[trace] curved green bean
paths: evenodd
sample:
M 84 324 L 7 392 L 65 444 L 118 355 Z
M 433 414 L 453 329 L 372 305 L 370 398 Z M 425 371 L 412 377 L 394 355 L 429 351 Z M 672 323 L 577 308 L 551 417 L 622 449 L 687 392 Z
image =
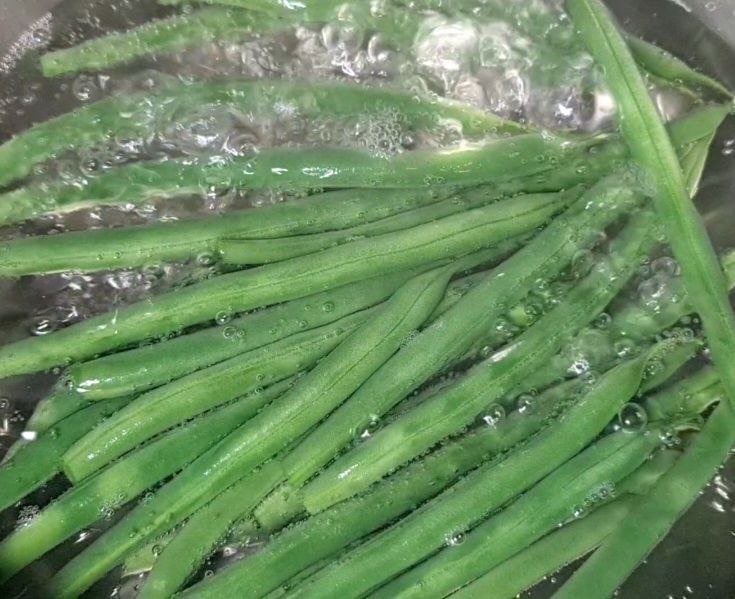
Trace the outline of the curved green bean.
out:
M 163 335 L 213 318 L 220 313 L 237 313 L 278 302 L 287 301 L 377 275 L 404 271 L 461 256 L 527 232 L 543 224 L 563 207 L 559 198 L 552 199 L 534 196 L 506 200 L 409 229 L 325 250 L 319 253 L 216 277 L 176 291 L 93 318 L 43 337 L 28 339 L 0 348 L 0 376 L 8 376 L 51 367 L 57 364 L 81 360 L 144 339 Z
M 194 514 L 190 518 L 176 534 L 169 545 L 164 548 L 150 574 L 146 579 L 137 595 L 138 599 L 167 599 L 173 595 L 201 565 L 208 555 L 212 552 L 234 522 L 247 515 L 256 505 L 282 478 L 282 472 L 276 462 L 265 465 L 256 475 L 247 476 L 234 484 Z
M 90 405 L 91 401 L 74 390 L 66 389 L 59 385 L 50 395 L 40 401 L 36 406 L 25 426 L 26 430 L 41 433 L 47 430 L 60 421 L 76 413 Z M 122 393 L 117 395 L 101 398 L 106 399 L 126 395 Z
M 508 346 L 473 367 L 466 376 L 445 391 L 432 397 L 338 459 L 304 487 L 304 503 L 311 514 L 364 489 L 395 467 L 428 449 L 443 438 L 454 433 L 473 420 L 487 404 L 501 399 L 535 370 L 544 366 L 563 346 L 569 336 L 591 321 L 617 294 L 635 270 L 652 245 L 648 232 L 652 224 L 651 214 L 643 213 L 632 217 L 633 221 L 612 244 L 610 254 L 570 292 L 565 301 L 551 310 Z
M 17 528 L 0 543 L 0 580 L 4 581 L 76 532 L 113 514 L 115 510 L 133 499 L 147 489 L 179 470 L 257 412 L 262 407 L 289 388 L 290 381 L 272 386 L 260 393 L 251 395 L 173 430 L 124 457 L 93 477 L 72 488 L 38 513 L 36 517 L 24 526 Z
M 395 524 L 314 575 L 303 584 L 290 591 L 292 597 L 358 596 L 378 586 L 434 552 L 446 543 L 447 536 L 465 531 L 499 507 L 531 486 L 581 451 L 605 426 L 623 404 L 635 394 L 649 356 L 642 356 L 622 364 L 598 379 L 591 390 L 572 406 L 554 425 L 546 428 L 518 450 L 480 467 L 435 498 Z
M 631 35 L 625 35 L 625 40 L 637 64 L 653 75 L 660 77 L 676 85 L 687 85 L 696 90 L 704 90 L 714 93 L 718 98 L 733 101 L 733 93 L 718 81 L 692 68 L 684 62 L 662 48 Z
M 665 536 L 674 524 L 691 505 L 699 495 L 700 490 L 709 482 L 728 455 L 735 442 L 735 414 L 729 401 L 722 401 L 710 416 L 702 429 L 682 456 L 648 494 L 638 500 L 624 521 L 554 595 L 554 599 L 575 599 L 582 596 L 591 599 L 611 597 L 615 591 Z
M 643 405 L 648 418 L 654 420 L 669 419 L 674 420 L 683 416 L 689 416 L 701 413 L 713 404 L 718 402 L 724 398 L 724 390 L 715 371 L 710 367 L 705 367 L 695 374 L 646 398 Z
M 600 137 L 567 138 L 546 134 L 529 133 L 492 140 L 481 145 L 443 150 L 417 150 L 385 158 L 360 150 L 341 148 L 300 149 L 290 148 L 263 149 L 254 155 L 235 157 L 228 163 L 207 164 L 189 159 L 131 163 L 78 182 L 53 181 L 20 188 L 0 196 L 0 205 L 14 212 L 13 220 L 24 214 L 27 218 L 48 213 L 74 209 L 92 204 L 139 204 L 154 198 L 169 198 L 201 193 L 212 188 L 266 189 L 271 188 L 298 191 L 327 188 L 372 188 L 407 189 L 430 186 L 461 185 L 466 186 L 509 181 L 519 177 L 536 177 L 555 168 L 556 163 L 580 156 L 602 141 Z M 0 215 L 0 223 L 10 222 Z
M 735 368 L 731 357 L 735 354 L 735 321 L 729 299 L 726 281 L 701 217 L 687 193 L 684 178 L 674 150 L 629 50 L 610 13 L 599 0 L 567 0 L 567 7 L 591 53 L 605 69 L 606 80 L 617 102 L 621 118 L 621 131 L 634 159 L 641 165 L 655 190 L 654 196 L 656 211 L 665 229 L 675 257 L 681 266 L 682 274 L 692 304 L 701 317 L 715 366 L 731 400 L 735 406 Z
M 486 336 L 507 309 L 523 299 L 540 280 L 553 279 L 572 259 L 579 250 L 587 246 L 600 230 L 642 201 L 642 197 L 625 185 L 626 178 L 618 175 L 602 182 L 587 192 L 561 216 L 557 217 L 549 226 L 526 246 L 510 257 L 475 285 L 453 306 L 433 322 L 378 370 L 355 394 L 302 442 L 298 449 L 285 459 L 284 467 L 288 473 L 290 485 L 299 486 L 315 474 L 375 419 L 381 417 L 398 402 L 444 368 L 461 357 L 478 341 Z
M 375 310 L 368 309 L 348 316 L 334 323 L 275 342 L 183 377 L 173 382 L 143 394 L 109 419 L 90 430 L 68 449 L 63 457 L 63 471 L 71 481 L 77 483 L 154 435 L 241 395 L 290 377 L 302 370 L 310 368 L 352 334 L 352 332 L 375 314 Z
M 294 106 L 303 116 L 330 115 L 338 117 L 358 114 L 379 115 L 396 110 L 412 129 L 434 128 L 443 120 L 459 121 L 464 134 L 480 136 L 524 131 L 523 126 L 459 103 L 441 99 L 425 98 L 397 90 L 333 82 L 313 82 L 294 80 L 259 80 L 225 79 L 168 85 L 159 91 L 113 96 L 36 125 L 0 146 L 0 187 L 30 175 L 33 167 L 72 149 L 85 149 L 121 136 L 146 137 L 161 131 L 173 121 L 206 105 L 215 105 L 276 113 L 276 107 L 284 105 Z M 27 218 L 24 214 L 11 212 L 1 220 Z
M 664 473 L 670 469 L 678 456 L 678 451 L 658 451 L 649 461 L 623 480 L 615 489 L 616 499 L 593 510 L 590 514 L 566 524 L 560 529 L 549 534 L 451 595 L 452 599 L 484 598 L 491 596 L 497 599 L 512 599 L 538 582 L 596 549 L 604 540 L 625 518 L 633 504 L 635 496 L 646 493 Z
M 0 277 L 70 270 L 99 270 L 129 266 L 143 266 L 163 261 L 187 261 L 204 255 L 216 258 L 219 241 L 224 238 L 245 236 L 256 239 L 278 238 L 347 228 L 375 221 L 440 201 L 448 196 L 429 188 L 418 190 L 402 190 L 352 189 L 328 192 L 255 210 L 250 209 L 219 216 L 197 218 L 178 222 L 66 233 L 50 236 L 19 238 L 0 245 L 0 254 L 5 261 L 0 266 Z
M 250 11 L 232 10 L 221 8 L 208 8 L 153 21 L 126 32 L 115 33 L 96 39 L 86 41 L 76 46 L 47 53 L 41 57 L 41 70 L 46 77 L 53 77 L 75 73 L 81 71 L 94 71 L 113 67 L 146 55 L 164 52 L 174 52 L 190 46 L 241 36 L 243 32 L 251 32 L 254 26 L 263 21 L 263 15 L 255 19 Z
M 247 235 L 232 239 L 223 239 L 218 244 L 218 253 L 222 262 L 227 264 L 254 265 L 279 261 L 319 251 L 327 248 L 361 239 L 402 230 L 467 210 L 483 206 L 502 198 L 503 194 L 494 186 L 482 186 L 460 191 L 454 197 L 426 206 L 421 207 L 380 220 L 337 231 L 331 231 L 319 234 L 284 237 L 273 239 L 247 239 Z M 578 196 L 579 190 L 574 189 L 561 193 L 569 197 Z
M 91 361 L 73 364 L 68 370 L 68 378 L 73 388 L 83 392 L 76 395 L 88 401 L 103 399 L 133 392 L 143 392 L 202 369 L 295 335 L 319 328 L 376 305 L 386 299 L 411 277 L 411 273 L 397 273 L 349 284 L 345 286 L 256 311 L 228 321 L 225 325 L 208 328 L 162 342 L 108 355 Z
M 53 581 L 53 596 L 74 598 L 103 574 L 123 560 L 130 552 L 153 536 L 169 529 L 241 478 L 242 474 L 261 464 L 301 436 L 349 395 L 396 350 L 399 346 L 431 313 L 442 297 L 451 273 L 450 269 L 440 268 L 412 279 L 393 295 L 371 321 L 359 328 L 308 373 L 299 379 L 292 389 L 200 457 L 170 482 L 159 490 L 154 498 L 136 509 L 62 569 Z
M 9 507 L 49 480 L 61 471 L 61 459 L 64 452 L 96 425 L 105 418 L 109 417 L 129 402 L 131 398 L 118 398 L 91 406 L 58 422 L 49 430 L 42 433 L 34 440 L 25 442 L 15 451 L 12 457 L 0 466 L 0 510 Z
M 660 443 L 659 431 L 648 430 L 637 434 L 618 432 L 603 438 L 563 465 L 525 493 L 513 503 L 469 532 L 461 544 L 445 548 L 434 556 L 395 579 L 374 593 L 376 599 L 441 598 L 480 576 L 487 568 L 498 565 L 557 527 L 558 523 L 574 516 L 574 505 L 583 505 L 601 493 L 607 493 L 610 485 L 615 485 L 642 465 Z
M 559 414 L 587 389 L 582 381 L 569 381 L 543 393 L 539 399 L 539 410 L 531 414 L 514 413 L 492 426 L 482 425 L 403 468 L 371 488 L 364 494 L 338 504 L 288 528 L 272 539 L 261 551 L 194 587 L 192 596 L 214 597 L 226 591 L 242 597 L 258 597 L 282 584 L 298 573 L 393 520 L 434 496 L 491 457 L 511 449 L 546 426 L 551 418 Z M 277 529 L 289 521 L 289 514 L 297 515 L 303 508 L 295 491 L 284 503 L 267 499 L 255 512 L 258 520 L 266 530 Z

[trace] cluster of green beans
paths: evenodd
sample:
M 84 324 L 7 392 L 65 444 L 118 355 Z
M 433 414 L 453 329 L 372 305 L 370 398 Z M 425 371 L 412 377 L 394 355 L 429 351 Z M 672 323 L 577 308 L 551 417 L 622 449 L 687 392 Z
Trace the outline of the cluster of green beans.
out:
M 0 277 L 140 267 L 212 256 L 223 264 L 210 277 L 35 338 L 0 346 L 1 378 L 62 367 L 61 380 L 26 423 L 27 434 L 11 448 L 0 468 L 0 511 L 32 502 L 46 482 L 63 476 L 67 489 L 0 541 L 0 592 L 21 580 L 29 566 L 83 530 L 103 529 L 90 544 L 28 592 L 70 599 L 81 595 L 117 566 L 145 575 L 137 595 L 149 599 L 183 597 L 434 598 L 453 596 L 510 599 L 561 567 L 592 554 L 555 596 L 604 599 L 613 593 L 690 504 L 735 443 L 735 327 L 727 293 L 735 284 L 735 252 L 716 257 L 693 203 L 714 135 L 730 107 L 706 101 L 732 97 L 723 86 L 643 41 L 623 36 L 599 0 L 567 0 L 573 28 L 552 23 L 551 13 L 528 11 L 519 27 L 530 36 L 550 31 L 548 47 L 587 47 L 603 68 L 621 115 L 621 134 L 563 135 L 537 131 L 455 102 L 371 86 L 280 80 L 179 83 L 150 93 L 115 96 L 33 127 L 0 146 L 0 186 L 17 186 L 0 196 L 0 225 L 95 204 L 136 203 L 229 188 L 294 190 L 306 195 L 271 206 L 176 222 L 13 239 L 0 245 Z M 137 162 L 77 181 L 25 182 L 35 167 L 70 150 L 85 151 L 123 133 L 151 137 L 204 104 L 271 114 L 286 102 L 306 116 L 352 116 L 393 111 L 412 131 L 431 132 L 444 121 L 455 121 L 472 143 L 449 149 L 404 151 L 390 159 L 348 149 L 275 148 L 215 163 L 193 160 Z M 381 12 L 334 2 L 206 0 L 208 5 L 42 57 L 47 76 L 107 68 L 142 56 L 303 23 L 362 18 L 394 44 L 405 44 L 418 23 L 401 1 Z M 640 71 L 695 93 L 699 104 L 683 118 L 663 126 L 650 100 Z M 668 243 L 682 273 L 655 274 L 676 301 L 654 305 L 633 293 L 651 257 L 665 255 Z M 263 546 L 211 576 L 196 577 L 219 547 L 265 538 Z M 410 8 L 470 14 L 470 2 L 425 0 Z M 490 1 L 484 9 L 506 21 L 520 18 L 518 8 Z M 683 327 L 693 314 L 701 316 L 702 331 Z

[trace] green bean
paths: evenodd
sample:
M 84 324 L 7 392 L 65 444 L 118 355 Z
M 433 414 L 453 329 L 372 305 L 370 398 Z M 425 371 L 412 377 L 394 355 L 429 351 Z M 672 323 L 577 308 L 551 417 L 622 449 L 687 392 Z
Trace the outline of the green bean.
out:
M 0 348 L 0 376 L 19 374 L 50 367 L 60 363 L 78 361 L 144 339 L 159 336 L 213 318 L 219 313 L 237 313 L 278 302 L 287 301 L 374 276 L 404 271 L 460 256 L 511 238 L 538 227 L 563 207 L 559 199 L 527 198 L 515 198 L 452 216 L 407 230 L 376 237 L 286 261 L 216 277 L 107 314 L 93 318 L 43 337 L 25 340 Z
M 33 413 L 29 419 L 25 426 L 26 430 L 33 431 L 37 433 L 41 433 L 47 430 L 57 423 L 71 415 L 76 413 L 90 405 L 92 402 L 75 391 L 58 386 L 50 395 L 40 401 L 36 406 Z
M 690 301 L 701 317 L 715 366 L 731 400 L 735 405 L 735 368 L 731 359 L 735 352 L 735 322 L 729 300 L 727 284 L 703 222 L 687 193 L 681 169 L 672 146 L 625 42 L 607 9 L 598 0 L 567 0 L 567 7 L 591 53 L 605 69 L 606 79 L 617 102 L 621 120 L 621 131 L 634 159 L 641 165 L 655 190 L 654 198 L 657 214 L 663 225 L 675 257 L 681 266 L 683 279 L 690 297 Z
M 97 400 L 133 392 L 143 392 L 191 373 L 295 335 L 324 326 L 378 304 L 389 297 L 400 285 L 410 278 L 411 273 L 398 273 L 369 279 L 253 312 L 229 321 L 224 325 L 205 329 L 162 342 L 106 356 L 87 362 L 73 364 L 68 370 L 68 378 L 73 388 L 84 392 L 76 394 L 86 400 Z
M 652 224 L 651 214 L 643 213 L 613 242 L 610 255 L 600 262 L 587 277 L 570 292 L 565 301 L 550 311 L 506 348 L 476 365 L 455 385 L 431 398 L 393 423 L 377 432 L 373 437 L 342 456 L 304 487 L 304 502 L 309 512 L 314 513 L 363 489 L 400 464 L 421 453 L 448 435 L 452 434 L 473 420 L 487 404 L 497 401 L 511 391 L 533 371 L 544 366 L 561 348 L 569 336 L 591 321 L 612 299 L 626 282 L 650 247 L 647 230 Z
M 513 413 L 490 426 L 484 424 L 403 468 L 371 488 L 364 494 L 336 505 L 308 519 L 297 523 L 272 539 L 261 551 L 197 586 L 192 594 L 213 597 L 225 591 L 244 597 L 261 596 L 321 559 L 329 556 L 356 540 L 390 522 L 436 494 L 491 457 L 512 448 L 544 427 L 550 419 L 574 401 L 588 387 L 584 382 L 577 380 L 566 382 L 545 392 L 539 397 L 538 410 L 530 414 Z M 254 514 L 267 531 L 279 528 L 287 522 L 289 513 L 296 515 L 303 509 L 297 493 L 285 495 L 283 486 L 274 499 L 267 499 Z
M 600 229 L 640 201 L 640 197 L 622 184 L 619 176 L 600 184 L 588 192 L 562 216 L 556 219 L 530 243 L 500 265 L 386 363 L 369 379 L 355 395 L 317 428 L 284 463 L 291 485 L 300 486 L 330 460 L 343 447 L 372 421 L 380 417 L 399 401 L 443 368 L 461 356 L 490 329 L 507 308 L 521 300 L 540 279 L 552 278 L 569 263 L 575 254 L 590 241 L 590 235 L 579 232 Z
M 557 527 L 559 522 L 574 516 L 578 506 L 599 501 L 599 495 L 609 495 L 611 488 L 642 465 L 660 443 L 658 431 L 647 431 L 636 434 L 620 432 L 604 437 L 549 475 L 510 505 L 469 532 L 459 545 L 448 547 L 378 590 L 374 595 L 378 599 L 390 598 L 401 599 L 412 597 L 441 598 L 479 576 L 489 568 L 498 565 Z
M 674 419 L 702 413 L 714 403 L 718 402 L 724 398 L 724 390 L 714 370 L 709 366 L 702 369 L 697 373 L 646 398 L 643 405 L 648 418 L 652 420 Z
M 702 429 L 682 456 L 648 494 L 638 500 L 626 518 L 592 555 L 554 595 L 555 599 L 586 597 L 590 599 L 610 597 L 638 565 L 663 538 L 678 519 L 690 506 L 698 496 L 700 491 L 715 474 L 735 443 L 735 414 L 729 401 L 722 401 L 710 416 Z
M 615 489 L 616 499 L 597 508 L 588 515 L 564 525 L 561 529 L 549 534 L 451 595 L 452 599 L 484 598 L 490 596 L 496 599 L 512 599 L 543 579 L 591 552 L 623 521 L 634 501 L 634 496 L 646 493 L 651 487 L 672 465 L 678 456 L 678 452 L 667 450 L 657 452 L 649 461 L 623 480 Z
M 91 406 L 58 422 L 53 428 L 42 433 L 34 440 L 22 443 L 14 452 L 13 456 L 0 467 L 0 511 L 11 506 L 60 472 L 62 456 L 67 449 L 103 419 L 110 416 L 125 405 L 131 399 L 127 398 L 118 398 Z
M 492 597 L 496 599 L 512 599 L 556 571 L 594 550 L 626 516 L 633 499 L 625 496 L 595 510 L 592 514 L 564 526 L 559 530 L 548 535 L 462 588 L 451 594 L 452 599 L 468 599 Z
M 459 122 L 465 135 L 480 136 L 524 131 L 521 125 L 449 100 L 420 97 L 397 90 L 340 83 L 291 80 L 260 80 L 226 79 L 168 85 L 161 90 L 113 96 L 36 125 L 0 146 L 0 187 L 31 174 L 34 166 L 69 151 L 90 148 L 118 137 L 149 137 L 161 131 L 172 122 L 207 105 L 215 105 L 276 114 L 278 106 L 289 105 L 305 116 L 332 115 L 336 117 L 360 114 L 379 115 L 397 111 L 411 129 L 434 128 L 442 120 L 451 120 Z M 11 212 L 3 218 L 16 220 L 28 216 Z
M 310 368 L 335 348 L 355 330 L 376 314 L 373 308 L 348 316 L 334 323 L 278 341 L 196 372 L 143 394 L 109 419 L 90 430 L 67 450 L 63 457 L 63 471 L 72 482 L 77 483 L 152 436 L 239 396 L 295 375 L 299 371 Z
M 9 276 L 70 270 L 94 271 L 125 266 L 143 266 L 162 261 L 185 261 L 203 256 L 216 257 L 219 241 L 224 238 L 244 236 L 251 238 L 277 238 L 346 228 L 381 219 L 409 210 L 437 202 L 448 196 L 427 188 L 419 190 L 382 190 L 370 189 L 333 191 L 256 210 L 249 209 L 220 216 L 198 218 L 179 222 L 66 233 L 59 235 L 16 239 L 0 246 L 0 253 L 5 261 L 0 267 L 0 275 Z
M 57 576 L 54 583 L 54 596 L 76 596 L 107 571 L 122 561 L 130 552 L 153 536 L 172 527 L 239 479 L 242 475 L 274 455 L 306 432 L 347 397 L 398 348 L 412 330 L 416 329 L 431 313 L 442 297 L 452 268 L 440 268 L 414 278 L 393 295 L 372 320 L 359 328 L 338 347 L 298 381 L 293 388 L 198 459 L 159 491 L 153 499 L 135 509 L 124 519 L 68 564 Z
M 337 231 L 331 231 L 319 234 L 277 238 L 273 239 L 250 239 L 244 238 L 224 239 L 218 243 L 218 252 L 222 261 L 227 264 L 237 264 L 256 265 L 289 259 L 360 239 L 402 230 L 454 214 L 464 210 L 480 207 L 502 198 L 502 193 L 492 186 L 481 186 L 477 188 L 462 191 L 454 197 L 377 221 Z M 568 197 L 575 197 L 581 191 L 575 188 L 564 193 Z
M 693 69 L 687 64 L 660 47 L 630 35 L 626 35 L 625 39 L 628 47 L 637 63 L 647 71 L 654 75 L 676 84 L 689 86 L 696 90 L 705 90 L 713 93 L 721 99 L 731 101 L 734 94 L 718 81 Z
M 649 356 L 642 356 L 622 364 L 606 374 L 552 426 L 547 427 L 518 450 L 480 467 L 435 498 L 366 543 L 361 545 L 313 576 L 306 584 L 291 591 L 292 597 L 311 596 L 358 596 L 381 584 L 440 548 L 446 541 L 446 535 L 464 531 L 499 507 L 531 486 L 582 450 L 603 428 L 637 389 Z
M 263 17 L 254 20 L 252 12 L 217 8 L 208 8 L 149 22 L 130 31 L 117 33 L 88 41 L 73 47 L 54 51 L 41 56 L 41 70 L 46 77 L 53 77 L 84 71 L 100 70 L 113 67 L 147 55 L 164 52 L 172 53 L 193 45 L 241 36 L 245 32 L 249 32 Z
M 139 204 L 154 198 L 169 198 L 201 193 L 208 189 L 264 189 L 271 188 L 299 191 L 325 188 L 377 188 L 404 189 L 448 185 L 473 185 L 510 181 L 518 177 L 536 177 L 555 168 L 556 163 L 581 155 L 602 141 L 595 137 L 571 139 L 545 134 L 529 133 L 493 140 L 484 144 L 446 150 L 416 150 L 385 159 L 365 151 L 342 148 L 299 149 L 291 148 L 264 149 L 253 155 L 234 157 L 230 162 L 210 164 L 184 159 L 153 162 L 138 162 L 116 168 L 80 182 L 53 181 L 20 188 L 0 196 L 0 206 L 6 206 L 17 215 L 24 214 L 28 217 L 98 204 Z M 0 223 L 9 222 L 0 216 Z
M 113 515 L 114 511 L 149 488 L 186 465 L 254 414 L 270 401 L 288 389 L 290 382 L 283 382 L 268 388 L 260 393 L 251 395 L 173 430 L 119 460 L 95 476 L 70 489 L 66 493 L 46 507 L 30 522 L 16 529 L 0 543 L 0 580 L 5 580 L 78 531 L 99 520 Z
M 256 505 L 282 478 L 282 472 L 277 463 L 270 462 L 257 475 L 246 477 L 233 485 L 193 515 L 176 534 L 172 541 L 159 556 L 155 566 L 138 593 L 138 599 L 170 598 L 201 565 L 205 558 L 211 553 L 233 523 L 251 511 Z

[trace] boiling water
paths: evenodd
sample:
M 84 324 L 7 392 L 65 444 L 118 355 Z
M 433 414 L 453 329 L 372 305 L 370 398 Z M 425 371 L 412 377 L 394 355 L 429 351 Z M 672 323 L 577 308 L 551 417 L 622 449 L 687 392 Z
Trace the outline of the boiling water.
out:
M 143 90 L 159 91 L 179 82 L 237 76 L 251 78 L 293 77 L 327 81 L 341 80 L 368 85 L 386 84 L 415 93 L 455 99 L 508 118 L 555 130 L 595 131 L 614 127 L 614 106 L 591 59 L 576 40 L 570 24 L 556 0 L 527 0 L 517 5 L 500 0 L 396 2 L 376 0 L 368 4 L 371 17 L 382 19 L 401 4 L 416 30 L 400 43 L 364 25 L 363 3 L 346 4 L 327 25 L 297 26 L 220 43 L 209 43 L 172 55 L 138 60 L 134 66 L 51 81 L 42 79 L 33 65 L 45 47 L 64 47 L 113 29 L 124 29 L 170 12 L 145 1 L 127 0 L 107 3 L 64 2 L 62 10 L 38 21 L 1 63 L 0 138 L 5 138 L 35 122 L 111 95 Z M 186 157 L 221 162 L 265 148 L 281 146 L 361 148 L 384 158 L 418 148 L 448 148 L 466 143 L 461 128 L 449 122 L 429 132 L 413 132 L 395 111 L 339 119 L 328 114 L 308 119 L 288 105 L 266 113 L 242 107 L 200 106 L 195 113 L 171 115 L 158 134 L 147 138 L 121 136 L 100 147 L 70 154 L 34 170 L 35 182 L 59 178 L 82 184 L 107 170 L 135 160 Z M 72 273 L 0 282 L 0 333 L 4 342 L 30 335 L 43 335 L 81 319 L 217 273 L 216 257 L 204 255 L 189 263 L 86 275 Z M 621 592 L 621 597 L 668 596 L 727 597 L 735 588 L 735 581 L 714 562 L 701 560 L 683 585 L 669 576 L 677 552 L 694 545 L 703 555 L 719 546 L 718 560 L 735 546 L 735 507 L 731 472 L 723 471 L 696 507 L 652 558 L 655 568 L 643 568 Z M 201 195 L 173 200 L 156 200 L 146 204 L 83 210 L 0 229 L 0 241 L 25 235 L 168 221 L 244 208 L 256 209 L 298 195 L 294 190 L 252 194 L 235 190 L 205 190 Z M 0 381 L 0 453 L 19 436 L 35 401 L 52 385 L 58 373 Z M 664 256 L 645 266 L 627 295 L 650 306 L 671 301 L 671 283 L 678 275 L 676 263 Z M 29 517 L 60 488 L 55 481 L 17 509 L 2 513 L 2 533 Z M 691 99 L 671 89 L 650 88 L 665 118 L 673 118 L 691 105 Z M 732 168 L 733 136 L 726 135 L 715 144 L 710 188 Z M 593 343 L 570 347 L 566 356 L 571 374 L 593 376 Z M 32 567 L 40 577 L 68 558 L 69 549 L 94 537 L 100 531 L 93 528 Z M 98 595 L 131 596 L 139 580 L 134 577 L 122 583 L 114 575 L 97 588 Z M 227 547 L 212 568 L 254 549 L 237 543 Z M 545 596 L 558 580 L 544 582 L 535 594 Z M 531 409 L 533 397 L 520 397 L 518 410 Z M 490 425 L 503 415 L 489 408 L 486 422 Z M 624 416 L 622 426 L 635 426 L 635 413 Z M 704 199 L 712 196 L 705 179 Z M 605 348 L 620 353 L 631 348 Z M 604 330 L 604 316 L 595 325 Z

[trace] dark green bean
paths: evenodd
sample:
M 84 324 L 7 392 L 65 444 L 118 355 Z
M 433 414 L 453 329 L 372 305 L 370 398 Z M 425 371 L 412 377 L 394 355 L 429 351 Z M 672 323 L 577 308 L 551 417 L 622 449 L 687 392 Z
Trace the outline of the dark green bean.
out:
M 418 508 L 413 513 L 337 560 L 291 591 L 292 597 L 315 596 L 360 596 L 431 554 L 445 544 L 447 535 L 465 531 L 499 507 L 531 486 L 581 451 L 602 429 L 617 412 L 621 406 L 635 394 L 649 357 L 645 355 L 617 367 L 599 379 L 591 390 L 568 410 L 563 417 L 530 440 L 528 444 L 498 460 L 481 466 L 431 501 Z
M 59 156 L 71 149 L 78 150 L 90 148 L 116 137 L 148 137 L 161 131 L 183 114 L 192 113 L 204 106 L 215 105 L 275 114 L 278 105 L 294 106 L 304 116 L 330 115 L 338 117 L 359 114 L 380 115 L 396 110 L 412 129 L 432 129 L 443 119 L 459 122 L 465 135 L 480 136 L 522 132 L 523 126 L 459 103 L 441 99 L 418 97 L 414 94 L 391 89 L 332 82 L 319 82 L 284 79 L 274 80 L 225 79 L 221 80 L 171 84 L 160 90 L 113 96 L 36 125 L 0 146 L 0 187 L 29 175 L 35 165 Z M 13 219 L 26 218 L 25 214 L 14 214 Z
M 513 503 L 469 532 L 459 545 L 448 547 L 378 590 L 374 595 L 376 599 L 441 598 L 475 579 L 488 569 L 501 563 L 557 527 L 559 522 L 574 516 L 575 510 L 589 502 L 594 503 L 600 494 L 610 494 L 615 485 L 642 465 L 660 443 L 658 430 L 636 433 L 618 432 L 603 438 L 563 465 L 525 493 Z
M 149 22 L 128 32 L 116 33 L 88 41 L 76 46 L 47 53 L 41 57 L 41 68 L 44 76 L 51 77 L 69 74 L 84 70 L 89 71 L 109 68 L 149 54 L 164 52 L 174 52 L 190 46 L 237 37 L 252 30 L 254 26 L 263 20 L 262 16 L 255 19 L 250 11 L 231 10 L 220 8 L 208 8 Z
M 23 442 L 14 452 L 11 458 L 0 466 L 0 510 L 9 507 L 49 480 L 61 470 L 61 458 L 65 451 L 92 428 L 127 404 L 131 398 L 119 398 L 100 403 L 86 408 L 58 422 L 50 429 L 40 434 L 33 440 Z
M 561 200 L 531 196 L 502 201 L 413 228 L 325 250 L 319 253 L 216 277 L 179 290 L 96 317 L 45 336 L 25 340 L 0 348 L 0 377 L 40 370 L 62 363 L 77 361 L 145 339 L 164 335 L 176 330 L 211 319 L 222 313 L 235 313 L 305 296 L 374 276 L 399 272 L 452 259 L 512 238 L 536 228 L 564 207 Z
M 380 417 L 407 395 L 441 370 L 461 357 L 470 347 L 487 334 L 506 310 L 524 298 L 539 281 L 554 278 L 595 235 L 581 232 L 601 230 L 617 217 L 635 207 L 642 199 L 617 177 L 598 184 L 526 246 L 501 264 L 387 362 L 362 387 L 355 395 L 318 427 L 284 463 L 291 485 L 298 487 L 315 474 L 375 419 Z
M 507 182 L 522 177 L 537 177 L 554 170 L 557 163 L 585 155 L 588 150 L 602 143 L 602 137 L 585 137 L 571 138 L 536 133 L 494 139 L 481 145 L 443 150 L 417 150 L 386 158 L 364 151 L 341 148 L 298 149 L 290 148 L 263 149 L 254 155 L 235 157 L 229 162 L 210 164 L 184 159 L 134 163 L 113 169 L 79 183 L 58 181 L 33 185 L 17 189 L 0 196 L 0 205 L 12 211 L 12 220 L 17 220 L 19 215 L 30 217 L 99 204 L 139 204 L 154 198 L 168 198 L 200 193 L 210 189 L 279 189 L 298 191 L 327 188 L 372 188 L 407 189 L 429 186 L 460 185 L 466 186 Z M 11 221 L 0 216 L 0 224 Z
M 376 314 L 375 309 L 369 309 L 346 317 L 334 323 L 275 342 L 183 377 L 171 383 L 144 393 L 112 417 L 90 430 L 68 449 L 63 457 L 63 471 L 71 481 L 77 483 L 154 435 L 241 395 L 288 378 L 305 369 L 309 369 L 346 339 L 359 327 Z
M 176 337 L 167 341 L 113 354 L 87 362 L 73 364 L 67 372 L 73 388 L 84 392 L 76 395 L 88 401 L 102 399 L 133 392 L 143 392 L 196 371 L 300 333 L 325 326 L 349 315 L 371 307 L 386 299 L 402 284 L 410 278 L 411 273 L 398 273 L 361 281 L 338 288 L 273 306 L 265 310 L 259 310 L 228 321 L 223 325 Z
M 246 472 L 259 465 L 299 438 L 348 396 L 398 348 L 412 330 L 416 329 L 431 313 L 442 297 L 452 268 L 440 268 L 414 278 L 393 295 L 372 320 L 358 329 L 313 369 L 299 380 L 291 390 L 196 460 L 173 480 L 159 490 L 153 499 L 141 505 L 61 570 L 52 583 L 54 596 L 75 597 L 107 571 L 125 559 L 128 554 L 153 536 L 171 528 L 239 479 Z
M 634 159 L 639 163 L 656 191 L 654 197 L 657 213 L 665 229 L 675 257 L 681 266 L 683 278 L 692 304 L 701 317 L 715 366 L 731 400 L 735 404 L 735 366 L 731 357 L 735 354 L 735 321 L 728 295 L 728 287 L 702 219 L 688 195 L 684 178 L 673 147 L 623 37 L 609 12 L 599 0 L 567 0 L 567 7 L 591 53 L 605 69 L 606 80 L 617 102 L 621 118 L 621 131 Z
M 117 509 L 160 481 L 179 470 L 257 412 L 262 407 L 288 389 L 290 382 L 283 382 L 273 386 L 260 393 L 251 395 L 173 430 L 119 460 L 95 476 L 72 488 L 37 514 L 35 518 L 24 526 L 17 528 L 0 543 L 0 581 L 4 581 L 76 532 L 114 513 Z
M 456 384 L 429 399 L 338 459 L 304 487 L 304 503 L 311 514 L 362 490 L 396 467 L 426 450 L 443 438 L 454 433 L 471 422 L 490 403 L 500 400 L 536 370 L 542 368 L 563 346 L 569 336 L 591 321 L 615 296 L 633 273 L 652 245 L 648 234 L 653 221 L 649 213 L 632 216 L 633 222 L 612 245 L 610 255 L 596 266 L 589 275 L 570 292 L 565 301 L 547 313 L 535 324 L 505 348 L 476 365 Z

